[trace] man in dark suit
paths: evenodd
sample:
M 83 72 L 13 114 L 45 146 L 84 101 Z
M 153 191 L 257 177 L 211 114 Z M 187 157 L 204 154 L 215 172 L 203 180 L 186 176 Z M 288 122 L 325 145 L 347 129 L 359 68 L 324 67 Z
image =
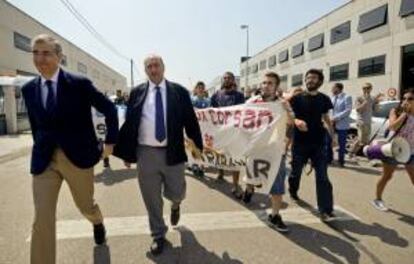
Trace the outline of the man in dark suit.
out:
M 93 198 L 94 188 L 94 176 L 93 167 L 100 160 L 101 156 L 108 156 L 112 153 L 113 145 L 116 141 L 118 130 L 118 120 L 116 108 L 103 94 L 98 91 L 88 79 L 65 71 L 59 68 L 59 64 L 62 57 L 62 48 L 58 41 L 49 35 L 38 35 L 32 42 L 33 61 L 41 75 L 23 86 L 22 91 L 26 104 L 34 142 L 31 163 L 31 172 L 33 176 L 33 196 L 35 212 L 31 241 L 31 264 L 44 264 L 55 263 L 56 259 L 55 223 L 57 199 L 62 182 L 66 180 L 79 211 L 94 225 L 94 238 L 96 244 L 102 244 L 106 242 L 102 213 Z M 99 150 L 92 120 L 91 110 L 92 106 L 105 115 L 107 130 L 104 153 Z
M 191 101 L 189 93 L 185 88 L 178 84 L 170 82 L 164 79 L 164 64 L 161 56 L 153 55 L 145 59 L 144 64 L 149 81 L 134 88 L 130 93 L 125 122 L 120 131 L 119 138 L 114 150 L 114 155 L 124 160 L 127 167 L 132 163 L 137 162 L 138 172 L 138 180 L 141 192 L 149 217 L 149 223 L 153 240 L 150 250 L 154 256 L 162 253 L 165 243 L 165 236 L 168 229 L 163 220 L 163 202 L 162 191 L 165 197 L 172 202 L 170 220 L 172 225 L 176 225 L 179 221 L 180 211 L 180 203 L 185 198 L 186 185 L 184 174 L 185 163 L 187 159 L 184 143 L 184 130 L 200 152 L 203 148 L 202 139 L 199 125 Z

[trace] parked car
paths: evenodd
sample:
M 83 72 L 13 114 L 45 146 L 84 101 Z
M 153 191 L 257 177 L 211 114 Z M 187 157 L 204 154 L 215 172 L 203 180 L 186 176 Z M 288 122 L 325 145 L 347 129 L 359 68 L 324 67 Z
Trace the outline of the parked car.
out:
M 374 136 L 377 132 L 377 138 L 383 138 L 387 136 L 385 135 L 388 125 L 388 120 L 389 112 L 400 104 L 400 101 L 396 100 L 391 101 L 385 101 L 379 102 L 374 111 L 373 114 L 371 126 L 371 131 L 370 138 L 371 140 Z M 357 122 L 356 123 L 357 117 L 357 113 L 355 109 L 353 109 L 350 116 L 351 118 L 351 126 L 348 132 L 347 140 L 346 149 L 349 153 L 356 141 L 358 137 Z

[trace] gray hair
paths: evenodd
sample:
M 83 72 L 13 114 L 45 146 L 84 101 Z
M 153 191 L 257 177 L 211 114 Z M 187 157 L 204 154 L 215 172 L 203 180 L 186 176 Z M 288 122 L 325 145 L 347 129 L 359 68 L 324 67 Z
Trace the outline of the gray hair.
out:
M 161 56 L 156 54 L 151 54 L 147 56 L 146 56 L 144 60 L 144 67 L 146 67 L 147 63 L 151 60 L 153 59 L 158 60 L 161 64 L 162 65 L 164 66 L 164 64 L 163 60 Z
M 42 43 L 44 43 L 52 45 L 54 47 L 54 51 L 59 55 L 62 54 L 62 47 L 59 41 L 55 38 L 49 35 L 45 34 L 40 34 L 33 38 L 32 42 L 31 43 L 31 47 L 33 48 L 35 44 Z

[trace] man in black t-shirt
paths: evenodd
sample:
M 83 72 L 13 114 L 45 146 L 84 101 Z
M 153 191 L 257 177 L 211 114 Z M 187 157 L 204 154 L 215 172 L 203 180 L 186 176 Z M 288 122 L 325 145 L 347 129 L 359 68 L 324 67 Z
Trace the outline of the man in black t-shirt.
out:
M 327 160 L 324 151 L 324 140 L 326 135 L 326 131 L 323 124 L 323 120 L 332 136 L 333 131 L 331 122 L 328 113 L 333 107 L 330 98 L 326 95 L 318 91 L 322 84 L 324 77 L 322 72 L 318 70 L 312 69 L 305 74 L 305 80 L 307 91 L 293 97 L 290 102 L 295 115 L 294 125 L 295 123 L 292 151 L 292 171 L 289 180 L 289 191 L 292 199 L 299 200 L 297 193 L 299 189 L 300 181 L 303 168 L 310 159 L 315 172 L 316 182 L 318 208 L 323 220 L 327 220 L 333 217 L 333 202 L 332 187 L 327 174 Z

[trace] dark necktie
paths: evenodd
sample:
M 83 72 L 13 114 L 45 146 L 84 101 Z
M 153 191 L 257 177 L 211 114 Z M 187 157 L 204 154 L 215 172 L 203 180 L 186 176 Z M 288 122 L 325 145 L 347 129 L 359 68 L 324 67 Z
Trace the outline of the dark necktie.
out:
M 160 142 L 164 141 L 166 137 L 165 125 L 164 120 L 164 111 L 162 97 L 160 89 L 158 86 L 154 88 L 156 89 L 155 102 L 156 110 L 155 115 L 156 119 L 155 126 L 155 138 Z
M 48 89 L 47 97 L 46 102 L 46 111 L 50 114 L 52 114 L 54 112 L 55 104 L 55 97 L 53 88 L 53 84 L 52 81 L 48 80 L 45 82 Z

